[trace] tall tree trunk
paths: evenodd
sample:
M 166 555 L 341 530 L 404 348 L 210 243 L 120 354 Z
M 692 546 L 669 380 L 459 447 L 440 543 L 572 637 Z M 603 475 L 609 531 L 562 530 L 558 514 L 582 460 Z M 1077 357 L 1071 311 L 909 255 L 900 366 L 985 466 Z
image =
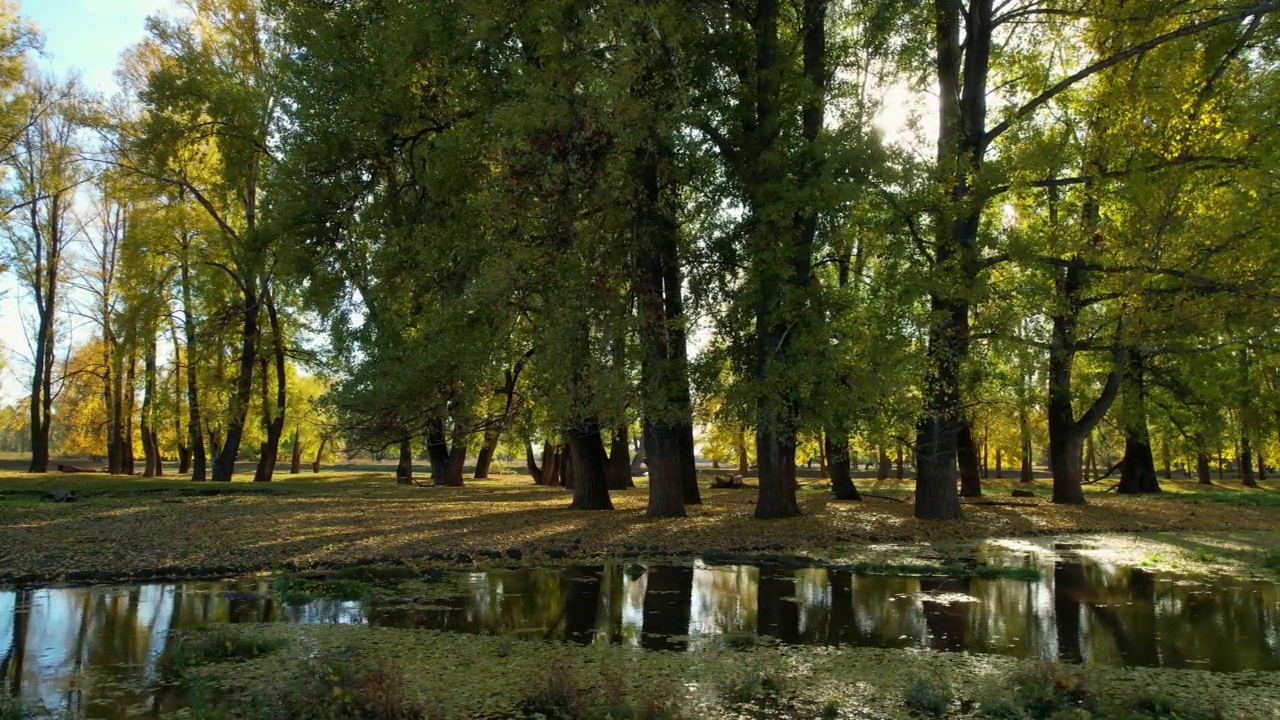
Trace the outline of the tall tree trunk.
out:
M 291 453 L 290 474 L 295 475 L 300 474 L 301 468 L 302 449 L 300 441 L 300 436 L 299 429 L 295 426 L 291 444 Z
M 156 388 L 156 335 L 148 329 L 143 330 L 148 334 L 143 340 L 144 354 L 144 392 L 140 422 L 140 431 L 144 457 L 144 477 L 153 477 L 157 476 L 158 451 L 154 429 L 153 411 Z
M 971 181 L 980 174 L 987 142 L 985 132 L 986 88 L 993 23 L 992 5 L 988 0 L 976 1 L 966 14 L 959 0 L 935 0 L 935 65 L 939 88 L 939 113 L 938 164 L 949 201 L 935 222 L 933 271 L 944 278 L 930 294 L 931 320 L 929 324 L 923 383 L 925 408 L 917 424 L 915 517 L 923 519 L 960 519 L 962 515 L 956 484 L 958 437 L 961 422 L 960 368 L 970 349 L 968 289 L 980 275 L 975 250 L 985 198 L 974 196 Z M 961 25 L 966 25 L 964 45 L 961 41 Z
M 492 425 L 485 430 L 483 437 L 483 443 L 477 457 L 475 471 L 473 475 L 474 479 L 484 479 L 488 478 L 491 464 L 499 442 L 499 431 Z
M 452 487 L 462 487 L 464 483 L 464 470 L 467 453 L 467 435 L 465 429 L 461 426 L 466 423 L 456 421 L 446 471 L 446 485 Z
M 826 432 L 824 440 L 825 450 L 832 483 L 832 488 L 835 498 L 841 500 L 861 500 L 861 497 L 852 479 L 852 473 L 848 434 L 839 428 Z
M 737 458 L 737 473 L 745 477 L 750 472 L 748 454 L 745 436 L 745 428 L 740 426 L 737 441 L 735 444 L 735 450 Z
M 1256 488 L 1258 485 L 1254 477 L 1253 470 L 1253 466 L 1252 449 L 1250 439 L 1247 434 L 1241 436 L 1240 452 L 1237 461 L 1241 481 L 1244 486 Z
M 574 495 L 571 507 L 578 510 L 612 510 L 612 505 L 607 488 L 607 460 L 605 456 L 603 442 L 598 425 L 594 420 L 584 419 L 565 429 L 568 440 L 569 456 L 566 464 L 573 485 Z
M 889 454 L 883 446 L 877 448 L 877 483 L 887 481 L 891 472 L 892 466 Z
M 684 325 L 682 269 L 678 252 L 680 233 L 671 178 L 663 174 L 663 167 L 675 153 L 668 132 L 652 126 L 645 141 L 635 150 L 634 171 L 638 191 L 634 206 L 636 245 L 633 289 L 639 322 L 638 337 L 641 349 L 642 427 L 649 478 L 649 502 L 647 514 L 652 517 L 684 517 L 686 503 L 700 503 L 692 441 L 692 411 L 687 362 L 687 341 Z M 653 68 L 641 75 L 635 93 L 653 97 L 654 102 L 669 104 L 669 100 L 649 88 L 666 75 Z M 654 49 L 650 63 L 657 63 L 659 53 Z M 620 466 L 614 484 L 617 488 L 621 470 Z
M 650 487 L 647 515 L 651 517 L 684 517 L 686 513 L 681 479 L 682 472 L 678 465 L 681 451 L 678 446 L 683 442 L 677 429 L 668 424 L 656 425 L 646 422 L 643 428 L 645 436 L 644 443 L 648 460 Z M 665 479 L 658 488 L 654 486 L 654 477 Z
M 399 457 L 396 472 L 396 478 L 397 484 L 413 484 L 413 462 L 412 443 L 410 439 L 406 438 L 401 441 L 399 445 Z
M 275 300 L 274 291 L 270 284 L 265 284 L 262 295 L 263 303 L 266 309 L 271 333 L 271 343 L 275 385 L 275 404 L 273 412 L 268 410 L 270 406 L 264 396 L 265 439 L 255 480 L 259 482 L 270 482 L 273 478 L 286 419 L 287 399 L 286 347 L 284 341 L 283 330 Z M 265 388 L 268 374 L 265 365 L 263 371 Z
M 630 466 L 628 430 L 625 425 L 621 425 L 614 430 L 611 441 L 608 462 L 608 478 L 607 482 L 609 490 L 625 490 L 634 486 L 631 475 Z
M 187 432 L 192 451 L 191 480 L 196 481 L 203 481 L 207 479 L 207 459 L 203 432 L 196 363 L 199 356 L 197 352 L 197 328 L 194 311 L 188 254 L 189 248 L 188 244 L 184 243 L 182 260 L 180 268 L 182 302 L 183 306 L 183 323 L 188 362 L 186 372 L 186 385 L 188 408 L 188 419 Z
M 1207 442 L 1202 432 L 1195 435 L 1196 451 L 1196 461 L 1198 484 L 1203 485 L 1212 485 L 1211 470 L 1210 468 L 1211 458 L 1208 451 Z
M 547 454 L 544 454 L 544 464 L 543 469 L 539 467 L 534 453 L 534 449 L 531 441 L 526 438 L 526 465 L 529 473 L 536 485 L 540 485 L 544 484 L 544 477 L 543 473 L 546 463 Z
M 130 350 L 128 358 L 128 363 L 125 378 L 125 390 L 122 403 L 124 414 L 123 431 L 122 435 L 123 441 L 122 468 L 123 473 L 127 475 L 135 475 L 135 467 L 134 428 L 136 397 L 136 374 L 137 356 Z
M 979 464 L 978 451 L 969 420 L 963 420 L 957 435 L 958 449 L 958 459 L 961 485 L 960 492 L 961 497 L 978 497 L 982 496 L 981 485 L 981 472 Z
M 1063 504 L 1084 504 L 1082 462 L 1083 442 L 1105 415 L 1117 396 L 1123 374 L 1123 356 L 1117 352 L 1113 368 L 1101 393 L 1078 420 L 1072 405 L 1072 371 L 1076 351 L 1079 316 L 1086 305 L 1083 295 L 1086 280 L 1084 264 L 1077 256 L 1065 262 L 1065 268 L 1054 283 L 1057 306 L 1051 315 L 1051 343 L 1049 354 L 1047 414 L 1049 430 L 1049 459 L 1053 480 L 1053 502 Z M 1092 235 L 1096 235 L 1099 210 L 1094 202 L 1085 202 L 1084 223 Z M 1050 193 L 1050 222 L 1056 222 L 1056 195 Z
M 184 368 L 182 360 L 182 346 L 179 340 L 176 321 L 171 318 L 169 326 L 174 350 L 173 363 L 173 378 L 174 384 L 172 388 L 174 405 L 174 411 L 172 417 L 173 428 L 179 463 L 178 475 L 185 475 L 190 472 L 191 464 L 191 453 L 190 440 L 184 429 L 184 420 L 185 410 L 183 406 L 184 384 L 183 376 Z
M 235 463 L 238 455 L 251 398 L 255 359 L 257 355 L 259 314 L 260 310 L 255 280 L 251 278 L 240 278 L 242 301 L 241 308 L 242 336 L 238 371 L 232 399 L 226 415 L 226 436 L 220 451 L 213 459 L 212 481 L 230 482 L 235 471 Z
M 329 440 L 328 436 L 322 435 L 318 444 L 316 454 L 312 464 L 312 469 L 314 474 L 318 474 L 320 472 L 323 455 Z
M 443 486 L 448 484 L 449 450 L 443 420 L 438 417 L 433 417 L 428 422 L 427 448 L 433 485 Z
M 122 348 L 112 332 L 112 337 L 107 354 L 104 358 L 105 374 L 104 390 L 107 401 L 106 406 L 108 414 L 108 472 L 113 475 L 121 474 L 123 470 L 123 455 L 124 451 L 123 426 L 125 419 L 123 404 L 123 367 Z
M 1086 444 L 1085 451 L 1086 455 L 1085 468 L 1089 480 L 1097 480 L 1097 466 L 1094 443 L 1094 434 L 1092 431 L 1086 434 L 1085 440 Z
M 1002 466 L 1003 462 L 1002 449 L 997 446 L 995 457 L 995 479 L 1002 479 L 1003 472 L 1003 468 Z
M 1124 392 L 1121 421 L 1125 437 L 1125 453 L 1122 462 L 1121 478 L 1116 492 L 1123 494 L 1135 494 L 1161 492 L 1156 473 L 1148 428 L 1145 400 L 1145 358 L 1136 351 L 1130 349 L 1124 373 Z

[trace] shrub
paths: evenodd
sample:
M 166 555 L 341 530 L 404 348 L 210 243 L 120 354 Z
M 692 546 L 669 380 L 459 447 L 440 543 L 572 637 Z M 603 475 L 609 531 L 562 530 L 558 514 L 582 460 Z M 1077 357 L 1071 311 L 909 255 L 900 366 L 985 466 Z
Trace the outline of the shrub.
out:
M 0 694 L 0 720 L 33 720 L 41 715 L 40 711 L 34 707 L 24 703 L 18 699 L 10 697 Z
M 981 717 L 997 720 L 1020 720 L 1026 716 L 1014 701 L 1008 697 L 994 694 L 978 700 L 977 714 Z
M 327 655 L 314 656 L 305 660 L 291 681 L 266 696 L 248 698 L 239 711 L 231 715 L 256 720 L 426 720 L 429 716 L 424 707 L 408 697 L 402 673 L 394 664 L 365 653 L 346 650 Z
M 934 715 L 941 715 L 947 711 L 955 697 L 949 680 L 944 677 L 921 677 L 913 681 L 904 692 L 904 704 L 912 711 L 916 713 Z
M 566 657 L 559 657 L 553 662 L 549 670 L 547 684 L 531 691 L 518 705 L 519 717 L 541 717 L 550 720 L 680 720 L 683 716 L 680 700 L 682 694 L 662 687 L 651 688 L 638 703 L 629 699 L 620 673 L 607 668 L 598 684 L 585 686 L 578 681 L 575 669 Z
M 1263 567 L 1276 572 L 1280 572 L 1280 547 L 1266 548 L 1262 552 L 1261 563 Z
M 1086 707 L 1089 703 L 1089 695 L 1083 676 L 1059 664 L 1043 663 L 1028 671 L 1016 674 L 1012 679 L 1015 688 L 1014 695 L 1015 702 L 1027 714 L 1034 718 L 1048 718 L 1060 711 Z
M 228 626 L 223 625 L 181 634 L 162 660 L 160 667 L 163 675 L 170 678 L 179 676 L 188 668 L 217 663 L 247 660 L 273 652 L 284 644 L 284 640 L 256 638 Z
M 294 574 L 285 573 L 276 577 L 272 584 L 272 589 L 281 601 L 290 604 L 303 604 L 320 598 L 340 600 L 362 600 L 370 594 L 370 587 L 366 582 L 348 577 L 341 577 L 337 574 L 321 579 L 304 578 Z M 358 570 L 353 568 L 350 572 Z
M 784 683 L 778 678 L 774 676 L 760 673 L 751 673 L 744 677 L 727 680 L 721 687 L 719 695 L 727 703 L 733 705 L 743 705 L 766 702 L 777 699 L 783 695 L 784 689 Z

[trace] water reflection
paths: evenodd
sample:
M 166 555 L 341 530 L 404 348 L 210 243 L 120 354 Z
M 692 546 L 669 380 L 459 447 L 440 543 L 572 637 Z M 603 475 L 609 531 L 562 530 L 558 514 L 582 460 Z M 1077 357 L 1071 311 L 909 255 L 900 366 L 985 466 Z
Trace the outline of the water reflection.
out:
M 1077 556 L 1046 553 L 1015 558 L 1042 566 L 1041 581 L 861 576 L 837 569 L 705 564 L 647 566 L 632 564 L 498 570 L 466 574 L 455 596 L 426 607 L 388 599 L 368 602 L 318 601 L 299 606 L 282 605 L 270 596 L 267 581 L 188 582 L 122 587 L 27 589 L 0 592 L 0 673 L 5 691 L 75 716 L 106 718 L 176 709 L 185 699 L 174 691 L 156 691 L 157 667 L 176 630 L 214 623 L 275 622 L 368 624 L 624 645 L 653 650 L 699 650 L 729 635 L 758 635 L 793 644 L 929 648 L 1111 664 L 1236 670 L 1280 670 L 1280 586 L 1218 579 L 1209 584 L 1094 562 Z

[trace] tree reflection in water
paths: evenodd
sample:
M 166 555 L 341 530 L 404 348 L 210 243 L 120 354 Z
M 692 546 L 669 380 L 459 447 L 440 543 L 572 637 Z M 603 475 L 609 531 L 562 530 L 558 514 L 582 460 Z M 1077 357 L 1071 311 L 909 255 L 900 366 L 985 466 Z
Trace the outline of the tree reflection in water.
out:
M 0 675 L 3 691 L 78 717 L 116 717 L 129 708 L 176 709 L 186 701 L 179 691 L 156 689 L 157 669 L 177 630 L 211 624 L 253 622 L 356 623 L 627 645 L 648 649 L 699 650 L 727 635 L 758 635 L 796 644 L 929 648 L 1111 664 L 1202 668 L 1214 670 L 1280 670 L 1280 588 L 1273 584 L 1229 580 L 1195 581 L 1157 575 L 1141 569 L 1107 565 L 1073 555 L 1045 553 L 1025 557 L 1044 571 L 1039 581 L 853 575 L 848 570 L 692 563 L 681 565 L 606 564 L 587 566 L 491 570 L 467 574 L 455 597 L 426 606 L 379 600 L 352 602 L 321 600 L 297 606 L 276 603 L 265 580 L 147 584 L 142 586 L 26 589 L 0 592 Z

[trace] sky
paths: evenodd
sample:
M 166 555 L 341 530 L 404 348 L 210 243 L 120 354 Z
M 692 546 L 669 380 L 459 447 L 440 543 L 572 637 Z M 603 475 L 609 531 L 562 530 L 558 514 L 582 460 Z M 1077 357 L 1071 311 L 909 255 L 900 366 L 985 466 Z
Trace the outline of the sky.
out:
M 61 72 L 76 71 L 90 88 L 110 95 L 116 88 L 113 74 L 120 52 L 142 39 L 145 17 L 173 6 L 173 0 L 18 0 L 20 14 L 36 24 L 44 37 L 46 58 L 42 64 Z

